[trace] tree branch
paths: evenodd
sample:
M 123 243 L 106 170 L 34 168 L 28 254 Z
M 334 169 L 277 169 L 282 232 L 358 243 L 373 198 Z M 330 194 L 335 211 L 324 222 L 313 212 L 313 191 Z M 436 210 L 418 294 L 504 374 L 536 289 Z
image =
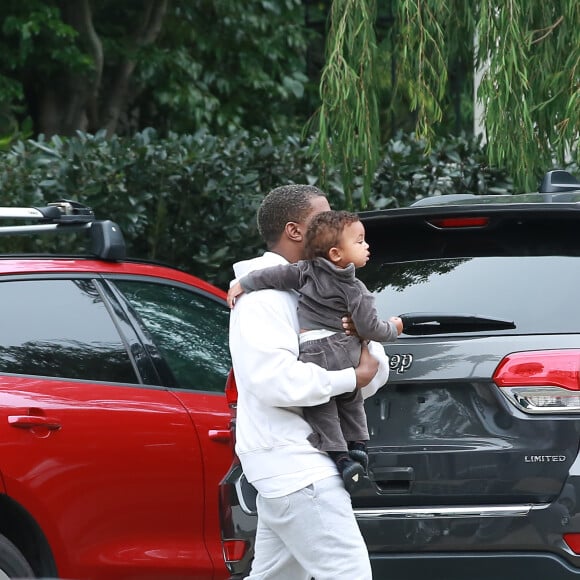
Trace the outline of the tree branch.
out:
M 560 16 L 556 22 L 550 26 L 535 32 L 541 32 L 545 31 L 543 35 L 531 41 L 531 44 L 536 44 L 540 42 L 546 38 L 563 22 L 564 18 L 563 16 Z

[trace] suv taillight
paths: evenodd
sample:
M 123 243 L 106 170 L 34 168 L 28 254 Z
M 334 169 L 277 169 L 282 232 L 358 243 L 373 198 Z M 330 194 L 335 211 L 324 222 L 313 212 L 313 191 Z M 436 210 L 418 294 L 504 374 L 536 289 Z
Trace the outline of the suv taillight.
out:
M 576 554 L 580 554 L 580 533 L 568 533 L 563 535 L 563 538 L 566 543 L 572 550 Z
M 580 350 L 576 349 L 564 350 L 516 352 L 505 357 L 498 366 L 493 376 L 494 383 L 499 386 L 503 394 L 517 407 L 527 413 L 563 413 L 580 412 Z
M 228 567 L 233 563 L 239 562 L 244 556 L 247 550 L 247 542 L 243 540 L 230 539 L 226 539 L 222 541 L 222 546 L 224 558 L 225 562 Z
M 226 382 L 225 389 L 226 400 L 229 407 L 231 416 L 230 423 L 230 440 L 232 451 L 235 456 L 235 431 L 237 407 L 238 394 L 233 369 L 230 369 Z
M 238 393 L 234 375 L 231 368 L 226 381 L 225 390 L 226 400 L 230 408 L 230 409 L 234 410 L 237 406 Z

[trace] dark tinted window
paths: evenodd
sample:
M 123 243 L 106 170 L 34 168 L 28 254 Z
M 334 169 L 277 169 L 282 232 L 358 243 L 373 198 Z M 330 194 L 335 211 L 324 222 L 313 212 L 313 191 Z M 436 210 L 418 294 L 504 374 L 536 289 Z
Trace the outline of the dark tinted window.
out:
M 580 309 L 576 308 L 580 274 L 580 258 L 560 256 L 495 256 L 487 257 L 426 260 L 398 263 L 373 263 L 357 272 L 376 296 L 377 307 L 382 318 L 410 312 L 455 313 L 473 314 L 515 321 L 515 330 L 500 331 L 504 333 L 566 333 L 577 332 L 580 327 Z
M 130 360 L 112 320 L 92 282 L 88 280 L 56 280 L 29 280 L 0 282 L 0 372 L 113 382 L 138 382 Z
M 117 287 L 121 290 L 140 317 L 169 366 L 180 387 L 192 389 L 223 392 L 227 374 L 231 365 L 228 344 L 228 330 L 229 312 L 226 306 L 211 299 L 183 288 L 156 283 L 150 283 L 139 281 L 115 281 Z

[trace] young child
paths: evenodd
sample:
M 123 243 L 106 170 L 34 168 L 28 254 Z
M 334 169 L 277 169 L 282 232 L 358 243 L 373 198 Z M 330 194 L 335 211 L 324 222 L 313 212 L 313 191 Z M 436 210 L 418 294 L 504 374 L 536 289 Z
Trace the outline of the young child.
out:
M 395 341 L 403 329 L 401 318 L 392 317 L 387 321 L 380 320 L 374 304 L 374 298 L 363 283 L 355 277 L 355 269 L 365 266 L 369 258 L 369 246 L 365 240 L 365 230 L 357 215 L 344 211 L 326 211 L 315 216 L 307 229 L 305 244 L 305 260 L 292 264 L 271 267 L 253 272 L 243 277 L 230 288 L 227 299 L 230 308 L 234 306 L 236 297 L 243 293 L 261 289 L 296 290 L 300 292 L 297 312 L 300 326 L 300 361 L 312 362 L 329 370 L 339 370 L 358 365 L 361 352 L 361 340 L 388 342 Z M 314 446 L 327 452 L 336 463 L 347 490 L 351 492 L 361 485 L 368 466 L 367 443 L 369 437 L 362 393 L 358 389 L 353 392 L 333 398 L 327 404 L 303 408 L 304 416 L 314 431 L 309 439 Z M 341 318 L 349 314 L 358 335 L 345 335 Z

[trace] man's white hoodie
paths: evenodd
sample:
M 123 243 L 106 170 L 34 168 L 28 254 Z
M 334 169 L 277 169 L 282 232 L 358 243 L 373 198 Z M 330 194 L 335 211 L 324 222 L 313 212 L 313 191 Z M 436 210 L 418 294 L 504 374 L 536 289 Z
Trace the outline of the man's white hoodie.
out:
M 278 497 L 292 493 L 326 477 L 338 474 L 336 466 L 326 453 L 316 449 L 306 440 L 312 429 L 302 416 L 302 407 L 326 403 L 331 397 L 353 391 L 356 385 L 354 368 L 337 371 L 328 371 L 316 365 L 298 361 L 298 344 L 297 293 L 273 290 L 262 290 L 239 296 L 231 313 L 229 337 L 233 366 L 238 392 L 236 435 L 236 450 L 246 476 L 264 497 Z M 373 380 L 362 390 L 365 397 L 373 395 L 388 379 L 388 359 L 381 344 L 371 342 L 368 349 L 379 361 L 379 369 Z M 278 254 L 266 252 L 263 256 L 234 264 L 236 279 L 252 271 L 289 262 Z

